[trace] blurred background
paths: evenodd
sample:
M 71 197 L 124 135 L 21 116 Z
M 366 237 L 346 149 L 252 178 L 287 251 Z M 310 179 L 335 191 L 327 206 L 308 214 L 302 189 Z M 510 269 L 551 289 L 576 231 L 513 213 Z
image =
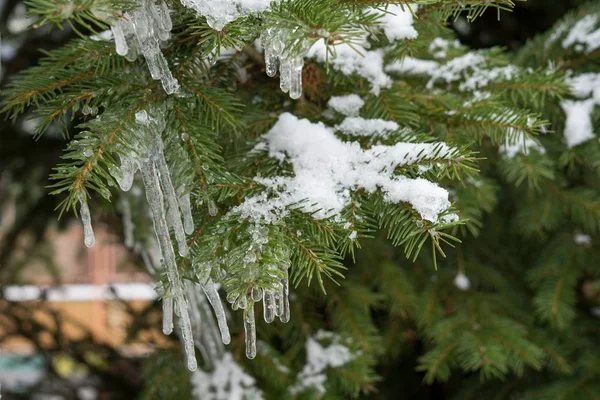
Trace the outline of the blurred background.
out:
M 158 348 L 173 346 L 172 339 L 160 333 L 160 310 L 150 277 L 139 254 L 130 251 L 123 246 L 122 225 L 112 204 L 95 204 L 96 246 L 89 249 L 84 246 L 81 224 L 66 214 L 59 220 L 55 208 L 61 200 L 60 196 L 48 196 L 48 178 L 66 143 L 58 131 L 52 129 L 40 139 L 33 138 L 36 120 L 26 117 L 14 122 L 0 120 L 0 382 L 3 399 L 135 399 L 142 389 L 142 360 Z M 546 30 L 570 9 L 583 2 L 576 0 L 530 0 L 518 3 L 513 13 L 502 13 L 500 20 L 491 11 L 473 23 L 460 16 L 451 23 L 461 41 L 473 47 L 503 46 L 515 51 L 530 38 Z M 2 89 L 16 73 L 38 62 L 43 50 L 54 49 L 75 36 L 70 30 L 28 29 L 32 21 L 27 18 L 23 1 L 0 0 L 0 104 Z

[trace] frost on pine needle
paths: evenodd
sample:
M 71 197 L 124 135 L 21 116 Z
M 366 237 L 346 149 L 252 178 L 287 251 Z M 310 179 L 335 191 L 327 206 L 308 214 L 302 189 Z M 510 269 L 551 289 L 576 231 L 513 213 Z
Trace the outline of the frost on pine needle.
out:
M 352 94 L 344 96 L 335 96 L 330 98 L 328 105 L 337 112 L 346 116 L 355 117 L 359 115 L 359 110 L 363 107 L 365 103 L 363 99 L 359 96 L 355 94 Z
M 341 141 L 334 133 L 334 129 L 319 123 L 315 123 L 284 113 L 279 116 L 279 120 L 262 138 L 262 146 L 268 149 L 270 157 L 290 163 L 294 171 L 294 176 L 256 177 L 256 181 L 268 188 L 272 195 L 264 193 L 247 199 L 231 212 L 256 221 L 273 222 L 286 215 L 288 207 L 293 205 L 319 219 L 339 215 L 345 207 L 351 204 L 351 190 L 363 189 L 370 193 L 381 190 L 387 202 L 408 202 L 425 219 L 437 223 L 438 215 L 449 207 L 448 192 L 435 184 L 422 178 L 411 179 L 394 173 L 397 167 L 407 165 L 427 157 L 450 158 L 455 151 L 442 143 L 397 143 L 393 145 L 376 145 L 363 150 L 358 143 Z
M 144 56 L 153 80 L 160 80 L 166 93 L 171 94 L 178 92 L 179 88 L 178 82 L 173 76 L 164 57 L 160 48 L 160 43 L 168 41 L 172 27 L 169 9 L 162 0 L 156 3 L 152 0 L 140 0 L 140 7 L 133 11 L 124 13 L 122 17 L 116 20 L 109 18 L 113 23 L 112 29 L 117 54 L 123 56 L 129 61 L 135 61 L 140 53 Z
M 303 369 L 296 378 L 296 382 L 289 389 L 291 394 L 295 395 L 307 390 L 315 390 L 322 396 L 326 393 L 325 384 L 327 377 L 325 373 L 328 368 L 337 368 L 343 366 L 354 358 L 349 348 L 342 344 L 340 338 L 336 335 L 330 332 L 319 331 L 316 335 L 307 338 L 305 346 L 306 352 L 306 363 Z M 330 341 L 330 345 L 324 345 L 319 342 L 325 340 Z
M 209 372 L 198 370 L 192 373 L 191 377 L 191 381 L 195 398 L 199 400 L 239 400 L 262 399 L 262 392 L 255 387 L 256 383 L 255 379 L 243 371 L 241 367 L 236 362 L 231 353 L 225 353 L 221 359 L 215 361 L 213 370 Z
M 92 226 L 91 220 L 91 216 L 89 208 L 87 202 L 86 195 L 82 194 L 79 199 L 80 205 L 80 214 L 83 226 L 84 234 L 84 242 L 87 247 L 93 247 L 95 243 L 95 238 Z
M 210 27 L 221 32 L 225 25 L 243 16 L 251 14 L 256 14 L 265 10 L 270 6 L 271 0 L 222 0 L 218 1 L 210 0 L 181 0 L 181 4 L 186 7 L 194 10 L 200 15 L 206 17 L 207 22 Z

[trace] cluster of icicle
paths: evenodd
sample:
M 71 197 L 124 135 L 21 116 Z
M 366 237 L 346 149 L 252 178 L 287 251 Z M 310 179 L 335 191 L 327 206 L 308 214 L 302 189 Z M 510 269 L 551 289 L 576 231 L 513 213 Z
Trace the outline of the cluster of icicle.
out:
M 269 77 L 274 77 L 279 69 L 280 77 L 280 88 L 285 93 L 289 92 L 289 96 L 293 99 L 298 99 L 302 93 L 302 72 L 304 61 L 304 54 L 308 49 L 308 43 L 299 43 L 300 47 L 300 51 L 292 56 L 289 50 L 286 50 L 286 38 L 288 37 L 287 30 L 274 28 L 268 28 L 261 36 L 261 43 L 264 50 L 265 66 L 266 72 Z M 288 49 L 296 46 L 292 44 Z
M 272 289 L 262 289 L 254 286 L 249 293 L 238 296 L 231 292 L 227 297 L 227 301 L 232 305 L 233 310 L 244 309 L 244 322 L 246 349 L 246 356 L 252 360 L 256 355 L 256 324 L 254 308 L 254 303 L 263 301 L 263 314 L 265 322 L 270 323 L 274 321 L 275 317 L 279 317 L 280 321 L 285 323 L 289 321 L 290 317 L 289 294 L 289 279 L 288 275 L 289 263 L 289 256 L 285 255 L 277 265 L 268 265 L 266 273 L 275 276 L 282 277 Z M 252 236 L 252 243 L 244 258 L 244 268 L 249 277 L 259 275 L 258 256 L 263 250 L 264 245 L 268 242 L 268 235 L 263 226 L 256 224 L 250 227 L 250 232 Z
M 124 13 L 122 17 L 113 21 L 112 31 L 114 36 L 116 51 L 119 55 L 123 56 L 129 61 L 134 61 L 140 53 L 145 57 L 153 80 L 160 80 L 166 93 L 171 94 L 176 93 L 179 89 L 178 81 L 174 78 L 162 53 L 160 46 L 169 39 L 172 23 L 167 5 L 161 0 L 157 3 L 152 0 L 141 0 L 140 7 L 131 12 Z

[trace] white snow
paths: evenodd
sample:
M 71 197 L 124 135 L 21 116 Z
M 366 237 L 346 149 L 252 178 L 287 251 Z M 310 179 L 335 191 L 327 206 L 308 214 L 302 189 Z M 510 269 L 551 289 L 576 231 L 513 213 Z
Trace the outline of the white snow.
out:
M 335 96 L 330 98 L 328 105 L 336 111 L 346 116 L 358 116 L 361 109 L 365 103 L 363 99 L 359 96 L 355 94 L 352 94 L 344 96 Z
M 374 9 L 374 12 L 380 14 L 381 16 L 379 20 L 381 22 L 384 33 L 390 42 L 398 40 L 411 39 L 417 38 L 418 34 L 415 28 L 413 27 L 414 19 L 411 9 L 412 8 L 414 13 L 417 7 L 406 4 L 402 6 L 394 4 L 389 4 L 385 10 L 381 9 Z
M 429 48 L 429 52 L 433 55 L 434 58 L 446 58 L 448 54 L 447 53 L 450 48 L 459 48 L 461 43 L 457 40 L 452 41 L 439 37 L 437 37 L 431 41 Z
M 460 272 L 455 276 L 454 281 L 454 283 L 457 288 L 463 291 L 469 290 L 470 286 L 470 281 L 468 277 L 462 272 Z
M 324 386 L 327 378 L 325 372 L 326 368 L 337 368 L 342 366 L 352 360 L 353 356 L 349 349 L 345 346 L 339 343 L 339 337 L 331 335 L 323 335 L 318 333 L 312 337 L 309 337 L 306 342 L 306 363 L 303 369 L 296 378 L 296 383 L 288 390 L 294 395 L 308 389 L 315 389 L 320 395 L 324 395 L 326 391 Z M 333 337 L 333 342 L 328 346 L 321 345 L 318 340 Z
M 561 106 L 566 116 L 564 135 L 568 147 L 570 148 L 583 143 L 595 137 L 593 130 L 593 124 L 591 114 L 596 104 L 595 99 L 587 99 L 589 100 L 578 101 L 566 100 L 561 102 Z
M 208 25 L 216 30 L 221 31 L 225 25 L 243 16 L 251 14 L 256 14 L 266 10 L 270 5 L 271 0 L 221 0 L 217 1 L 211 0 L 181 0 L 182 5 L 192 9 L 202 16 L 206 17 Z
M 393 72 L 402 73 L 410 75 L 432 75 L 437 68 L 439 68 L 439 63 L 435 61 L 418 59 L 409 56 L 405 56 L 401 61 L 395 61 L 386 65 L 385 70 L 387 72 Z
M 531 150 L 535 150 L 541 154 L 545 154 L 545 148 L 532 138 L 526 138 L 522 133 L 518 133 L 511 141 L 508 137 L 504 145 L 500 146 L 499 150 L 501 154 L 505 154 L 509 158 L 514 158 L 517 154 L 521 154 L 525 155 L 529 154 Z
M 600 73 L 584 73 L 579 75 L 567 78 L 567 82 L 570 86 L 574 95 L 580 100 L 565 100 L 561 102 L 561 106 L 566 116 L 564 135 L 568 147 L 570 148 L 583 143 L 595 137 L 593 129 L 592 113 L 595 107 L 600 105 Z
M 213 370 L 210 372 L 199 370 L 194 371 L 191 378 L 194 396 L 199 400 L 248 400 L 253 399 L 257 400 L 263 398 L 262 394 L 255 386 L 255 379 L 242 370 L 242 369 L 236 362 L 231 353 L 225 353 L 222 359 L 216 361 Z
M 358 136 L 369 136 L 386 137 L 391 132 L 399 130 L 399 126 L 396 122 L 379 119 L 366 119 L 359 117 L 346 117 L 343 122 L 335 127 L 336 130 L 339 130 L 349 135 Z
M 316 59 L 319 62 L 324 63 L 328 61 L 334 69 L 339 71 L 346 75 L 350 76 L 355 73 L 368 80 L 371 84 L 371 92 L 377 95 L 382 88 L 389 88 L 392 83 L 392 79 L 383 71 L 383 59 L 384 53 L 382 49 L 378 49 L 370 51 L 365 49 L 363 45 L 357 44 L 349 45 L 345 43 L 329 46 L 329 55 L 324 39 L 321 38 L 315 42 L 308 52 L 307 57 Z
M 563 40 L 562 45 L 565 49 L 573 46 L 576 51 L 588 53 L 600 48 L 600 28 L 597 28 L 600 13 L 595 13 L 593 14 L 587 15 L 579 20 L 571 29 L 568 34 Z
M 437 157 L 449 157 L 453 150 L 442 143 L 399 143 L 390 146 L 375 145 L 368 149 L 362 149 L 358 143 L 341 141 L 334 133 L 332 128 L 284 113 L 280 115 L 277 123 L 263 136 L 258 148 L 268 148 L 270 156 L 281 161 L 287 161 L 293 166 L 294 176 L 279 176 L 267 178 L 256 177 L 255 180 L 270 189 L 271 196 L 266 192 L 247 199 L 231 212 L 258 221 L 273 222 L 286 215 L 288 206 L 295 205 L 305 212 L 313 213 L 317 219 L 339 214 L 351 201 L 351 190 L 362 188 L 369 192 L 381 190 L 386 200 L 393 203 L 408 202 L 425 219 L 436 222 L 439 213 L 449 208 L 448 192 L 435 184 L 422 178 L 412 179 L 394 174 L 397 166 L 408 165 L 432 154 L 437 149 Z
M 591 236 L 587 235 L 588 234 L 577 233 L 574 237 L 574 242 L 579 245 L 585 246 L 589 246 L 590 245 L 592 240 Z

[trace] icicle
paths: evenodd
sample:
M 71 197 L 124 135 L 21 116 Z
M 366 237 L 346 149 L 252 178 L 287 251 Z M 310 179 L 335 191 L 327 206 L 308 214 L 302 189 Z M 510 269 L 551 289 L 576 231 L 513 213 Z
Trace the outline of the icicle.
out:
M 166 295 L 162 300 L 163 320 L 162 319 L 163 325 L 162 330 L 165 335 L 170 335 L 173 330 L 173 299 L 170 295 Z
M 172 27 L 172 22 L 169 9 L 167 5 L 164 1 L 160 1 L 158 4 L 159 9 L 160 23 L 162 28 L 166 31 L 171 31 Z
M 179 298 L 176 298 L 175 301 L 176 305 L 179 310 L 180 317 L 179 319 L 180 323 L 179 326 L 180 328 L 185 350 L 187 357 L 187 365 L 189 370 L 193 371 L 197 369 L 197 361 L 195 355 L 195 348 L 191 326 L 187 307 L 187 303 L 183 295 Z M 181 322 L 185 319 L 183 318 L 187 319 L 187 323 Z
M 289 292 L 289 284 L 288 271 L 286 268 L 284 271 L 284 277 L 282 280 L 280 298 L 279 297 L 280 304 L 280 308 L 281 312 L 279 317 L 281 322 L 287 323 L 289 321 L 290 317 Z
M 231 340 L 230 333 L 228 327 L 224 309 L 218 292 L 216 287 L 213 281 L 210 278 L 203 286 L 204 292 L 214 311 L 216 317 L 222 340 L 224 344 L 229 344 Z
M 131 207 L 128 199 L 122 196 L 119 203 L 122 215 L 124 238 L 125 246 L 130 249 L 134 247 L 134 227 L 132 219 L 131 211 Z
M 261 300 L 263 295 L 263 290 L 256 286 L 252 288 L 252 292 L 251 292 L 253 300 L 257 302 Z
M 191 235 L 194 231 L 194 224 L 191 210 L 190 193 L 185 193 L 185 186 L 182 185 L 178 191 L 179 195 L 178 199 L 179 205 L 180 210 L 183 215 L 183 221 L 184 229 L 186 234 Z
M 292 99 L 297 99 L 301 96 L 302 92 L 302 78 L 303 60 L 301 57 L 297 57 L 292 59 L 290 63 L 291 64 L 290 81 L 290 89 L 289 94 Z
M 156 168 L 151 161 L 147 161 L 142 164 L 141 173 L 146 190 L 146 196 L 151 212 L 155 231 L 163 257 L 168 280 L 171 284 L 171 290 L 175 305 L 175 310 L 178 311 L 179 317 L 178 324 L 181 331 L 188 360 L 188 369 L 195 370 L 197 366 L 191 329 L 191 324 L 184 295 L 182 286 L 179 275 L 172 243 L 170 238 L 164 210 L 164 199 L 162 193 Z
M 218 211 L 218 210 L 215 203 L 212 199 L 213 198 L 209 198 L 208 201 L 208 211 L 209 215 L 213 217 L 217 215 Z
M 281 288 L 279 285 L 274 291 L 274 312 L 275 316 L 280 317 L 282 312 L 281 305 Z
M 264 318 L 265 322 L 270 323 L 274 321 L 275 315 L 275 305 L 274 292 L 270 290 L 264 290 L 263 301 L 263 310 Z
M 167 206 L 167 220 L 170 226 L 173 228 L 178 245 L 179 254 L 183 257 L 187 256 L 189 252 L 185 233 L 183 225 L 181 221 L 181 214 L 179 208 L 178 200 L 171 179 L 167 164 L 162 151 L 162 144 L 160 145 L 160 152 L 156 156 L 155 162 L 156 162 L 160 178 L 161 187 L 163 188 Z M 161 140 L 159 137 L 157 140 Z
M 252 304 L 244 313 L 244 323 L 246 346 L 246 354 L 247 358 L 251 359 L 255 358 L 256 354 L 256 331 L 254 310 L 254 306 Z
M 95 238 L 91 222 L 91 217 L 90 212 L 85 195 L 86 194 L 82 194 L 79 199 L 80 205 L 80 211 L 81 219 L 83 224 L 84 236 L 84 242 L 87 247 L 93 247 L 95 243 Z
M 135 159 L 133 154 L 126 155 L 120 155 L 121 163 L 120 167 L 115 167 L 111 166 L 108 171 L 111 175 L 117 182 L 122 191 L 129 191 L 133 184 L 135 173 L 137 171 L 138 167 L 137 161 Z
M 291 85 L 291 78 L 292 72 L 290 62 L 287 58 L 280 61 L 280 89 L 285 93 L 289 92 Z
M 266 73 L 269 77 L 273 77 L 276 75 L 277 71 L 278 58 L 272 50 L 265 47 L 265 65 Z
M 133 23 L 133 27 L 140 49 L 146 60 L 150 72 L 153 79 L 160 80 L 166 93 L 171 94 L 179 91 L 179 85 L 176 79 L 172 76 L 167 63 L 160 49 L 158 39 L 165 40 L 169 38 L 169 33 L 161 28 L 163 25 L 161 12 L 152 4 L 145 2 L 145 6 L 135 10 L 131 14 L 131 19 Z
M 116 21 L 114 25 L 111 29 L 112 30 L 115 42 L 115 46 L 117 54 L 124 56 L 127 54 L 129 50 L 122 26 L 124 24 L 120 21 Z

